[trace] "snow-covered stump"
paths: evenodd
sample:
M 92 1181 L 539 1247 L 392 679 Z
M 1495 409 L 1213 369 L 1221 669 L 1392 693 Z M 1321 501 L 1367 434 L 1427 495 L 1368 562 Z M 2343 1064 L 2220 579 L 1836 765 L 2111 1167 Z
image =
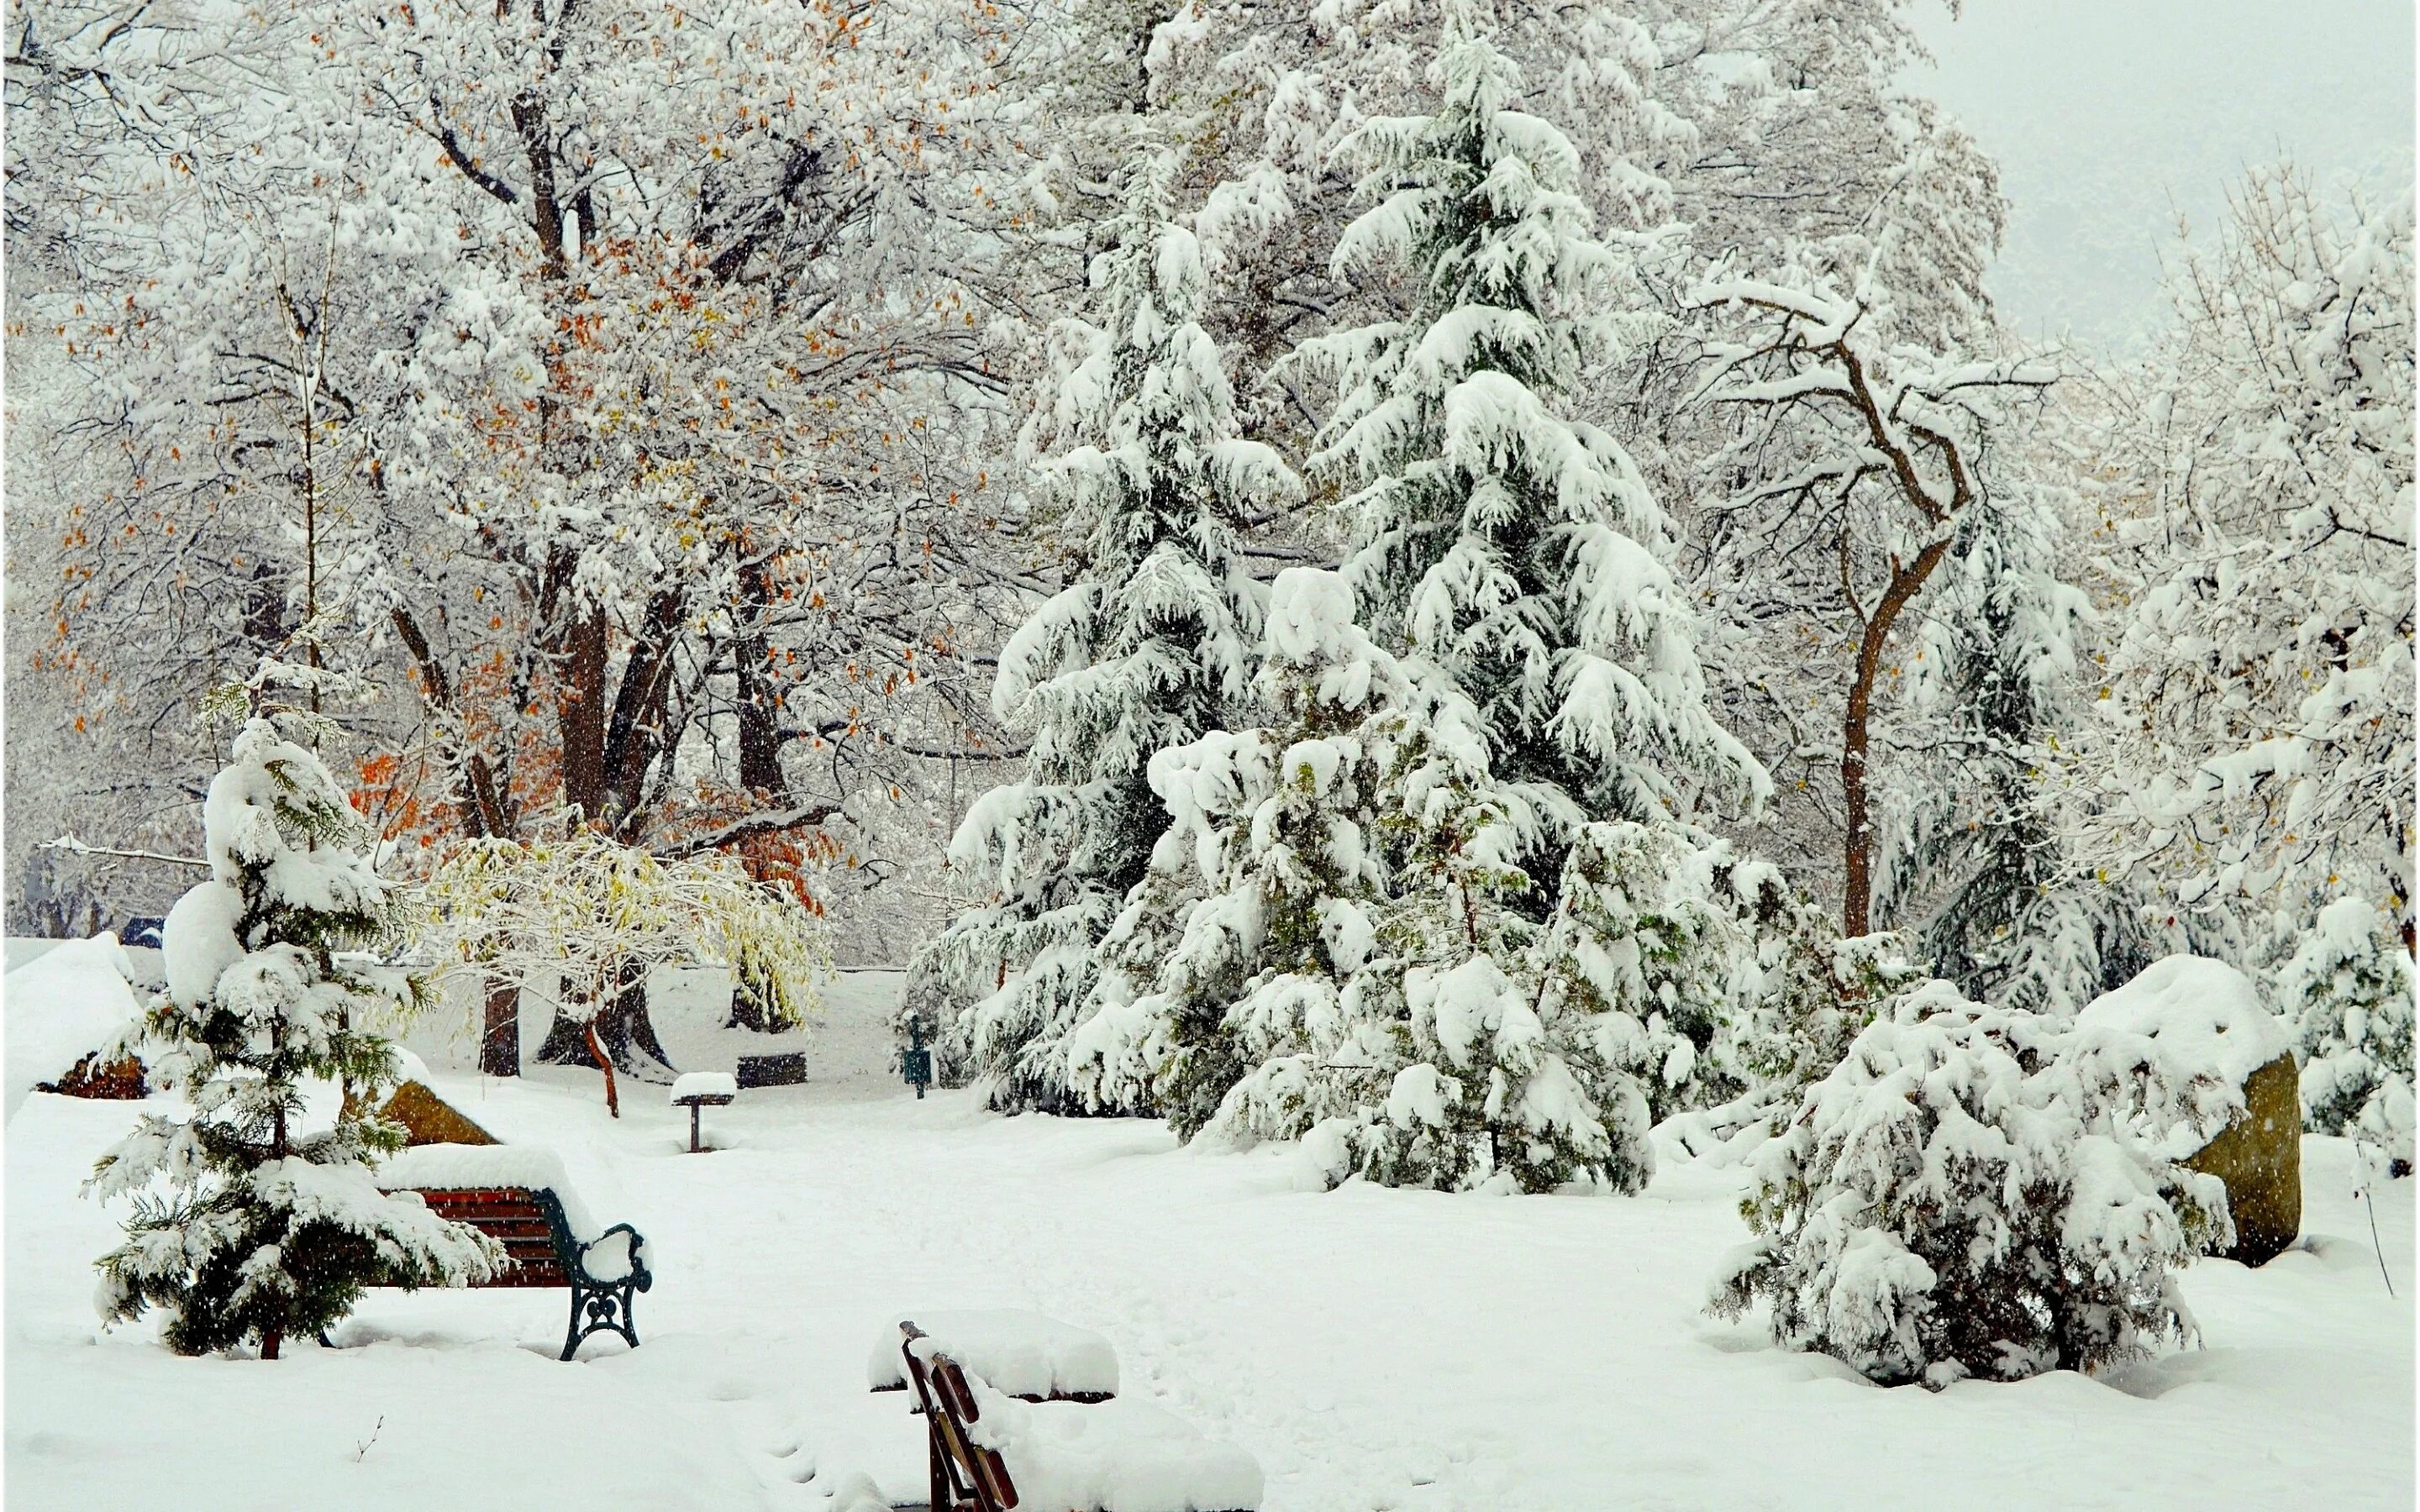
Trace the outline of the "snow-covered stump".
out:
M 2149 1041 L 2165 1080 L 2179 1087 L 2205 1078 L 2240 1090 L 2241 1104 L 2218 1134 L 2179 1159 L 2181 1165 L 2224 1180 L 2235 1228 L 2234 1242 L 2217 1254 L 2257 1267 L 2290 1246 L 2299 1235 L 2302 1211 L 2300 1133 L 2302 1118 L 2296 1064 L 2283 1023 L 2264 1008 L 2249 978 L 2221 961 L 2175 955 L 2160 961 L 2122 986 L 2096 999 L 2077 1016 L 2078 1031 L 2104 1030 L 2141 1036 Z

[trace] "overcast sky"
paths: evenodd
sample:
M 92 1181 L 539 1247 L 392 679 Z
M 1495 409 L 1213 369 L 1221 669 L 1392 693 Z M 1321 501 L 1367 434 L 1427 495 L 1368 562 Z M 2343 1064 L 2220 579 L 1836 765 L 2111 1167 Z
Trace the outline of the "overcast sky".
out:
M 2159 318 L 2158 256 L 2180 212 L 2197 228 L 2217 219 L 2227 185 L 2248 165 L 2288 156 L 2322 176 L 2353 173 L 2377 191 L 2408 193 L 2412 176 L 2413 0 L 1970 0 L 1954 22 L 1938 3 L 1917 7 L 1915 19 L 1940 63 L 1914 81 L 1961 118 L 2000 163 L 2012 215 L 2007 245 L 1992 282 L 2004 312 L 2031 335 L 2067 331 L 2093 343 L 2120 345 Z

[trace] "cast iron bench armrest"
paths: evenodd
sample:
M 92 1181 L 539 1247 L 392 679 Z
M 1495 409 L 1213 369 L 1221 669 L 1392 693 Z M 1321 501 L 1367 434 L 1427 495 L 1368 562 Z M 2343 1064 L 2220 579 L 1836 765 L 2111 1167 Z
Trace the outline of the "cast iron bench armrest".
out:
M 593 1285 L 603 1286 L 619 1285 L 626 1281 L 638 1291 L 651 1290 L 652 1275 L 644 1262 L 645 1242 L 644 1236 L 629 1223 L 621 1223 L 607 1228 L 595 1239 L 578 1245 L 577 1254 L 579 1268 L 583 1279 Z M 628 1234 L 628 1274 L 617 1282 L 597 1279 L 588 1266 L 587 1254 L 620 1234 Z

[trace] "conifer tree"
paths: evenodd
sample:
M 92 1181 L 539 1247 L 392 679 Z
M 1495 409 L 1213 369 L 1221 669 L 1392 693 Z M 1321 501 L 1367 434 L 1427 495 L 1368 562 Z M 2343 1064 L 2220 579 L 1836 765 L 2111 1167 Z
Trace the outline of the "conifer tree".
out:
M 1237 437 L 1233 400 L 1218 348 L 1197 321 L 1206 281 L 1197 239 L 1170 216 L 1174 158 L 1149 152 L 1131 169 L 1124 208 L 1092 270 L 1093 315 L 1058 323 L 1050 338 L 1051 374 L 1023 438 L 1048 490 L 1045 522 L 1069 548 L 1069 580 L 1003 648 L 994 700 L 1001 719 L 1030 737 L 1027 779 L 994 790 L 972 806 L 954 843 L 954 863 L 972 870 L 994 889 L 991 901 L 964 914 L 918 957 L 916 975 L 941 978 L 962 1008 L 945 1026 L 944 1057 L 964 1065 L 998 1107 L 1071 1110 L 1063 1037 L 1100 1006 L 1096 949 L 1146 869 L 1167 816 L 1149 788 L 1151 755 L 1218 728 L 1249 679 L 1260 594 L 1236 560 L 1238 523 L 1255 504 L 1292 496 L 1300 486 L 1270 449 Z
M 1432 115 L 1373 118 L 1339 147 L 1339 158 L 1363 166 L 1360 193 L 1377 202 L 1348 227 L 1334 255 L 1340 277 L 1395 278 L 1407 314 L 1307 341 L 1287 365 L 1332 378 L 1340 394 L 1312 461 L 1357 486 L 1343 502 L 1353 528 L 1348 569 L 1374 633 L 1437 670 L 1473 707 L 1497 779 L 1559 786 L 1586 819 L 1652 818 L 1711 786 L 1745 793 L 1766 785 L 1761 768 L 1708 712 L 1692 611 L 1666 563 L 1670 529 L 1626 453 L 1609 433 L 1567 415 L 1583 375 L 1615 354 L 1622 264 L 1593 234 L 1593 216 L 1577 192 L 1578 154 L 1557 126 L 1518 109 L 1519 71 L 1461 3 L 1446 7 L 1443 42 L 1429 77 L 1440 99 Z
M 1395 705 L 1403 690 L 1396 664 L 1353 623 L 1350 588 L 1333 572 L 1288 567 L 1274 584 L 1257 689 L 1274 722 L 1238 731 L 1220 730 L 1153 758 L 1150 778 L 1172 820 L 1154 860 L 1154 877 L 1136 891 L 1108 945 L 1122 955 L 1137 936 L 1173 937 L 1146 994 L 1087 1023 L 1072 1045 L 1078 1080 L 1097 1103 L 1154 1106 L 1188 1140 L 1217 1119 L 1231 1134 L 1287 1139 L 1351 1103 L 1351 1095 L 1310 1085 L 1331 1067 L 1376 1067 L 1392 1054 L 1384 1045 L 1356 1042 L 1363 1028 L 1339 1002 L 1373 952 L 1375 914 L 1386 896 L 1374 810 L 1387 749 L 1371 730 L 1373 714 Z M 1171 898 L 1187 899 L 1172 928 L 1150 919 Z
M 369 1167 L 404 1143 L 404 1130 L 371 1112 L 400 1074 L 391 1042 L 377 1031 L 415 999 L 420 984 L 363 953 L 396 942 L 401 905 L 365 854 L 366 832 L 318 755 L 271 718 L 253 717 L 235 739 L 231 762 L 209 788 L 204 817 L 212 877 L 183 895 L 162 931 L 168 985 L 135 1031 L 154 1087 L 184 1095 L 185 1118 L 148 1114 L 98 1163 L 88 1192 L 132 1198 L 125 1244 L 99 1260 L 102 1317 L 131 1321 L 156 1304 L 167 1313 L 166 1341 L 180 1353 L 204 1353 L 255 1339 L 271 1359 L 286 1336 L 318 1335 L 346 1315 L 367 1286 L 460 1285 L 485 1277 L 499 1253 L 475 1228 L 440 1219 L 415 1196 L 380 1193 Z M 347 1093 L 330 1124 L 321 1106 Z
M 2318 1134 L 2352 1135 L 2381 1149 L 2397 1170 L 2409 1171 L 2413 1160 L 2413 987 L 2412 963 L 2392 933 L 2388 918 L 2365 899 L 2349 896 L 2320 909 L 2314 928 L 2276 975 L 2279 1007 L 2294 1026 L 2305 1127 Z

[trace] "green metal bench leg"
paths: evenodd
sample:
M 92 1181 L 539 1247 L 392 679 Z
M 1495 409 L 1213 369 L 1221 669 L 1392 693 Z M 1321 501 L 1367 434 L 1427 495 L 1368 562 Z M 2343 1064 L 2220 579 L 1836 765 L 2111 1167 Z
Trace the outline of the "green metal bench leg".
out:
M 632 1311 L 635 1294 L 634 1284 L 628 1282 L 600 1287 L 584 1287 L 574 1281 L 566 1347 L 559 1358 L 565 1362 L 572 1359 L 581 1341 L 593 1333 L 611 1331 L 620 1335 L 633 1350 L 639 1346 Z

